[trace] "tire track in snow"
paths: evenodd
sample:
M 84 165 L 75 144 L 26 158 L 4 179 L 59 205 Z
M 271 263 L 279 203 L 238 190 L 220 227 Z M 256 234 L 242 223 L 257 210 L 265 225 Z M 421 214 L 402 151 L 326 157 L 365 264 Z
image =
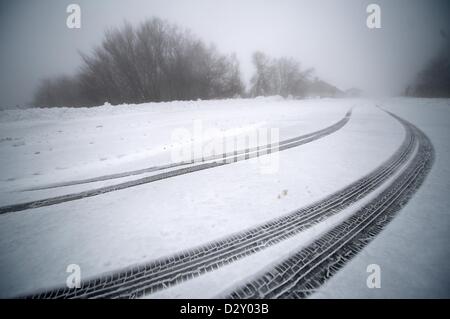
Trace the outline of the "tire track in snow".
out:
M 50 184 L 31 188 L 24 189 L 23 191 L 32 191 L 49 189 L 84 184 L 121 178 L 159 171 L 172 168 L 183 167 L 199 163 L 204 163 L 216 160 L 225 160 L 233 158 L 237 156 L 250 155 L 256 152 L 258 157 L 260 152 L 262 154 L 268 153 L 275 148 L 271 143 L 264 145 L 234 152 L 225 153 L 194 159 L 188 162 L 181 162 L 156 166 L 135 170 L 99 176 L 97 177 L 70 181 Z M 331 132 L 334 132 L 343 127 L 342 125 L 346 118 L 350 118 L 352 111 L 351 109 L 346 113 L 345 117 L 338 122 L 330 126 L 320 130 L 278 142 L 279 147 L 307 139 L 309 143 L 311 137 L 318 136 L 323 137 L 322 133 L 327 135 Z
M 268 144 L 270 147 L 262 150 L 257 147 L 250 150 L 241 151 L 241 155 L 236 151 L 231 156 L 225 157 L 230 154 L 221 154 L 213 159 L 218 161 L 209 162 L 177 169 L 149 176 L 134 180 L 74 193 L 53 197 L 0 207 L 0 214 L 24 211 L 30 209 L 54 205 L 95 196 L 145 184 L 169 178 L 229 164 L 250 159 L 252 157 L 257 157 L 276 152 L 281 151 L 302 145 L 316 140 L 331 134 L 342 128 L 350 119 L 353 110 L 349 110 L 341 120 L 331 126 L 313 133 L 283 141 L 283 145 L 275 144 Z
M 304 298 L 314 292 L 361 250 L 394 218 L 396 213 L 406 204 L 423 182 L 434 162 L 434 148 L 425 134 L 411 124 L 393 115 L 406 126 L 412 127 L 419 142 L 418 151 L 408 166 L 393 182 L 391 186 L 384 191 L 368 204 L 305 248 L 288 258 L 259 277 L 231 292 L 227 298 Z
M 129 298 L 142 296 L 195 277 L 254 253 L 296 234 L 339 212 L 368 194 L 392 176 L 410 159 L 417 145 L 417 139 L 410 126 L 405 126 L 406 136 L 400 148 L 385 162 L 372 172 L 345 188 L 311 205 L 253 228 L 207 244 L 169 257 L 106 274 L 83 282 L 80 289 L 71 289 L 64 287 L 43 291 L 27 297 L 34 298 Z

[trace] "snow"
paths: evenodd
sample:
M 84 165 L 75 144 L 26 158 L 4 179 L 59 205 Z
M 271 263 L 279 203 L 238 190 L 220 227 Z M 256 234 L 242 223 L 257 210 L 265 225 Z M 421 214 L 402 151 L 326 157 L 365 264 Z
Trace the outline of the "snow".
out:
M 25 192 L 25 188 L 166 164 L 170 161 L 170 151 L 174 148 L 171 134 L 177 127 L 192 130 L 194 121 L 202 119 L 203 129 L 216 128 L 234 137 L 258 128 L 279 128 L 281 140 L 315 131 L 334 124 L 353 106 L 353 114 L 349 123 L 340 130 L 319 140 L 279 153 L 279 170 L 274 174 L 262 174 L 256 162 L 245 161 L 71 202 L 15 213 L 0 215 L 0 297 L 8 297 L 42 288 L 65 284 L 67 265 L 79 264 L 84 278 L 165 256 L 238 232 L 295 210 L 344 187 L 375 168 L 396 151 L 404 137 L 403 128 L 392 118 L 374 106 L 380 104 L 422 127 L 435 145 L 438 159 L 428 179 L 410 203 L 380 236 L 323 287 L 316 297 L 338 297 L 350 295 L 373 296 L 409 295 L 403 290 L 413 283 L 410 276 L 423 277 L 415 287 L 427 287 L 427 294 L 448 295 L 448 280 L 437 282 L 437 278 L 448 278 L 445 261 L 449 260 L 448 237 L 449 223 L 447 194 L 449 187 L 448 170 L 445 166 L 449 150 L 445 141 L 449 128 L 448 100 L 416 100 L 412 99 L 368 100 L 361 99 L 285 100 L 279 97 L 270 98 L 152 103 L 141 105 L 103 106 L 87 109 L 0 110 L 0 200 L 1 206 L 77 191 L 136 178 L 129 177 L 107 182 L 85 184 L 59 189 Z M 161 296 L 176 297 L 217 296 L 239 281 L 249 278 L 297 249 L 345 216 L 344 212 L 317 227 L 252 256 L 186 283 L 161 292 Z M 367 289 L 365 268 L 368 261 L 381 259 L 395 245 L 395 262 L 382 264 L 384 292 Z M 403 250 L 402 245 L 413 240 L 424 254 L 420 258 L 412 245 Z M 387 289 L 388 277 L 400 288 Z M 224 286 L 224 279 L 230 275 L 237 279 Z M 192 143 L 204 143 L 215 136 L 207 136 Z M 408 263 L 413 257 L 420 260 L 412 266 Z M 409 269 L 397 278 L 398 269 Z M 399 285 L 401 278 L 410 278 Z M 434 214 L 422 214 L 428 210 Z
M 433 143 L 436 154 L 435 163 L 429 175 L 417 193 L 380 235 L 375 238 L 364 250 L 353 259 L 311 298 L 450 298 L 450 293 L 450 249 L 449 242 L 450 220 L 450 200 L 448 195 L 450 190 L 450 169 L 448 165 L 450 158 L 450 147 L 448 140 L 450 133 L 450 101 L 441 99 L 393 99 L 378 101 L 385 108 L 413 123 L 424 131 Z M 367 288 L 366 281 L 368 274 L 365 270 L 369 264 L 378 264 L 381 269 L 381 288 L 373 289 Z
M 295 126 L 293 132 L 295 136 L 331 125 L 341 117 L 342 113 L 337 112 L 325 120 L 305 121 L 309 112 L 314 109 L 314 104 L 309 104 L 302 113 L 298 114 L 296 103 L 291 101 L 276 103 L 277 98 L 264 98 L 255 102 L 251 100 L 238 100 L 187 102 L 151 103 L 143 105 L 111 106 L 103 106 L 89 109 L 85 108 L 75 109 L 59 108 L 38 110 L 34 109 L 0 111 L 0 164 L 2 171 L 0 178 L 0 187 L 3 197 L 2 201 L 19 202 L 32 199 L 35 194 L 10 192 L 17 190 L 59 182 L 139 169 L 169 163 L 171 151 L 174 147 L 171 134 L 175 129 L 184 128 L 192 131 L 195 120 L 201 120 L 204 132 L 213 127 L 230 135 L 238 135 L 259 127 L 267 127 L 266 119 L 270 119 L 274 126 Z M 274 116 L 277 112 L 271 103 L 281 104 L 282 112 Z M 195 143 L 201 143 L 206 141 L 191 141 Z
M 353 205 L 332 216 L 325 221 L 315 225 L 296 235 L 282 241 L 276 245 L 270 246 L 257 254 L 253 254 L 235 262 L 222 267 L 214 271 L 160 291 L 144 297 L 157 299 L 164 298 L 224 298 L 243 283 L 248 282 L 265 274 L 266 270 L 276 266 L 280 261 L 288 258 L 301 249 L 312 243 L 314 239 L 334 227 L 353 214 L 355 210 L 362 207 L 368 203 L 383 190 L 379 188 Z M 398 172 L 387 180 L 387 184 L 396 178 L 408 163 L 404 163 Z

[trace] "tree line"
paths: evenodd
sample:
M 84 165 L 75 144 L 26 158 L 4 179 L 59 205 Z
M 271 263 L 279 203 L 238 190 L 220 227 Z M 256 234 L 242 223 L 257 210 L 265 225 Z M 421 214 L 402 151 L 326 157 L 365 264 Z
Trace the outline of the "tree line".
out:
M 102 44 L 95 48 L 91 54 L 81 54 L 82 65 L 75 76 L 62 76 L 42 81 L 36 91 L 33 105 L 38 106 L 66 106 L 71 107 L 100 105 L 106 102 L 113 104 L 126 103 L 140 103 L 154 101 L 205 99 L 234 97 L 242 94 L 244 89 L 236 55 L 221 55 L 213 45 L 208 46 L 189 32 L 158 18 L 152 18 L 136 28 L 127 22 L 122 28 L 106 30 Z
M 135 27 L 126 22 L 121 28 L 110 29 L 105 32 L 102 42 L 90 54 L 80 53 L 82 62 L 78 72 L 72 76 L 61 76 L 42 80 L 34 95 L 33 105 L 40 107 L 80 107 L 101 105 L 107 102 L 111 104 L 155 102 L 177 100 L 215 99 L 248 96 L 263 96 L 274 95 L 301 97 L 308 95 L 308 90 L 317 87 L 318 80 L 312 81 L 313 69 L 302 70 L 299 63 L 291 58 L 271 58 L 261 52 L 254 53 L 252 59 L 255 69 L 250 88 L 246 91 L 241 75 L 239 64 L 235 54 L 227 55 L 222 54 L 212 45 L 208 45 L 189 32 L 158 18 L 152 18 Z
M 405 90 L 404 95 L 416 97 L 433 97 L 450 98 L 450 39 L 447 33 L 441 29 L 440 34 L 443 39 L 441 50 L 435 55 L 417 75 L 415 79 Z
M 311 76 L 313 72 L 313 69 L 301 70 L 299 62 L 291 58 L 281 57 L 283 58 L 271 58 L 261 52 L 255 52 L 252 57 L 252 61 L 256 70 L 254 75 L 251 80 L 250 95 L 254 97 L 256 96 L 279 95 L 285 97 L 289 96 L 300 97 L 304 97 L 306 93 Z

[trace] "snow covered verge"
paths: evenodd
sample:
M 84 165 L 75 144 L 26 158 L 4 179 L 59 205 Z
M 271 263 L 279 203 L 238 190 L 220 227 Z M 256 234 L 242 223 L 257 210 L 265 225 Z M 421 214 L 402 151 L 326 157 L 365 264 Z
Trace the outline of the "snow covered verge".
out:
M 437 160 L 428 179 L 413 199 L 387 229 L 313 297 L 370 297 L 449 296 L 449 277 L 446 264 L 449 259 L 448 237 L 450 205 L 445 195 L 450 188 L 447 165 L 450 155 L 446 141 L 450 128 L 450 106 L 448 100 L 391 99 L 387 100 L 333 99 L 299 101 L 273 98 L 177 102 L 122 106 L 105 106 L 89 109 L 12 110 L 0 112 L 0 206 L 33 198 L 33 192 L 23 192 L 23 188 L 164 164 L 170 161 L 171 133 L 179 127 L 192 129 L 194 121 L 201 120 L 205 129 L 214 127 L 235 136 L 260 127 L 280 128 L 280 138 L 284 139 L 322 129 L 339 121 L 350 108 L 354 109 L 350 122 L 340 130 L 317 141 L 281 152 L 279 170 L 274 174 L 262 174 L 249 160 L 72 202 L 15 213 L 0 215 L 0 296 L 6 297 L 66 283 L 66 267 L 71 264 L 80 264 L 83 278 L 169 255 L 238 232 L 306 205 L 344 187 L 375 168 L 396 151 L 404 136 L 403 128 L 392 118 L 374 107 L 380 105 L 409 120 L 425 131 L 436 147 Z M 210 290 L 203 290 L 201 297 L 213 297 L 226 288 L 220 278 L 245 278 L 275 262 L 290 250 L 295 251 L 299 244 L 290 242 L 253 257 L 245 267 L 236 262 L 232 273 L 207 273 Z M 382 268 L 382 289 L 368 289 L 366 285 L 366 265 L 377 262 Z M 313 231 L 303 234 L 303 240 L 309 240 L 319 233 Z M 188 297 L 199 296 L 200 285 L 196 292 L 187 288 Z M 168 297 L 181 296 L 175 288 Z M 53 190 L 47 190 L 45 194 L 51 196 Z
M 170 102 L 112 106 L 108 105 L 91 108 L 63 108 L 41 109 L 9 110 L 0 111 L 0 190 L 6 191 L 52 183 L 138 169 L 170 162 L 171 150 L 176 147 L 171 134 L 177 129 L 185 129 L 193 131 L 195 124 L 199 122 L 204 133 L 203 140 L 192 140 L 191 143 L 203 143 L 215 137 L 207 135 L 212 127 L 230 136 L 240 135 L 260 127 L 280 127 L 287 128 L 295 126 L 295 135 L 329 126 L 343 116 L 342 109 L 337 108 L 329 117 L 308 120 L 308 115 L 317 108 L 315 103 L 303 103 L 303 111 L 298 113 L 298 102 L 285 100 L 280 97 L 267 98 L 227 100 Z M 323 101 L 322 106 L 332 102 Z M 285 132 L 285 136 L 289 137 L 289 132 Z

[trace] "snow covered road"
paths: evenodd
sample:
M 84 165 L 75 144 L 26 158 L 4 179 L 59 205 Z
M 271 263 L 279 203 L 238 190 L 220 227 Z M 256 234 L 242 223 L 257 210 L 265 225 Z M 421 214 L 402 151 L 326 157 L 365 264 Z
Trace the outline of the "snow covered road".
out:
M 338 122 L 350 107 L 354 109 L 351 120 L 337 131 L 306 144 L 281 151 L 279 171 L 270 175 L 261 174 L 249 160 L 197 172 L 76 201 L 0 215 L 0 295 L 16 296 L 65 285 L 67 265 L 75 263 L 81 266 L 83 279 L 100 278 L 97 288 L 63 291 L 61 297 L 134 297 L 144 295 L 151 297 L 213 297 L 233 290 L 284 259 L 280 249 L 287 249 L 290 256 L 300 247 L 294 242 L 303 236 L 305 245 L 344 221 L 355 212 L 359 201 L 394 185 L 393 179 L 406 170 L 419 148 L 396 119 L 376 108 L 376 102 L 365 100 L 286 101 L 272 98 L 252 101 L 244 100 L 193 103 L 185 108 L 199 109 L 199 117 L 216 126 L 237 131 L 230 123 L 234 121 L 247 128 L 253 126 L 280 127 L 281 141 L 316 131 Z M 68 164 L 68 173 L 61 174 L 34 163 L 34 169 L 45 171 L 42 175 L 28 176 L 16 168 L 16 177 L 2 179 L 2 206 L 21 197 L 10 196 L 20 189 L 71 180 L 77 170 L 83 171 L 77 179 L 93 176 L 92 165 L 88 164 L 81 170 L 77 162 L 78 153 Z M 149 159 L 134 158 L 95 172 L 95 176 L 145 168 L 152 160 L 155 166 L 167 159 L 167 151 Z M 38 126 L 39 121 L 27 119 L 27 114 L 4 114 L 4 119 L 18 118 L 2 128 L 2 134 L 18 133 L 27 125 Z M 12 156 L 6 146 L 0 144 L 0 161 L 14 168 Z M 223 276 L 233 266 L 236 279 L 226 287 L 215 277 Z M 80 114 L 71 116 L 69 110 L 69 128 L 87 123 Z M 174 114 L 160 115 L 163 122 L 178 118 L 179 105 L 174 105 Z M 213 103 L 226 105 L 228 109 L 215 112 L 210 110 Z M 142 106 L 132 106 L 141 113 L 132 120 L 145 118 Z M 174 128 L 175 124 L 166 126 L 165 137 Z M 209 290 L 201 290 L 207 280 Z M 122 114 L 133 113 L 124 107 Z M 121 115 L 113 115 L 115 121 L 119 121 Z M 147 110 L 157 113 L 154 105 Z M 52 194 L 53 190 L 46 189 L 44 194 Z M 190 119 L 180 125 L 189 126 Z M 28 148 L 24 157 L 31 157 Z M 116 269 L 128 269 L 123 274 Z M 94 109 L 81 112 L 99 112 Z M 160 289 L 175 284 L 167 289 Z
M 348 111 L 343 119 L 329 127 L 304 135 L 277 142 L 274 144 L 260 145 L 252 148 L 242 149 L 237 149 L 233 152 L 219 154 L 190 161 L 163 165 L 158 167 L 153 167 L 127 172 L 117 173 L 109 175 L 91 178 L 86 180 L 79 180 L 28 189 L 25 191 L 32 191 L 52 189 L 56 188 L 96 182 L 134 176 L 156 171 L 157 174 L 147 176 L 142 178 L 131 180 L 94 189 L 90 189 L 77 193 L 71 193 L 49 198 L 43 198 L 28 202 L 9 205 L 0 207 L 0 214 L 22 211 L 35 208 L 49 206 L 86 198 L 141 185 L 169 178 L 238 162 L 264 156 L 312 142 L 318 139 L 333 133 L 343 127 L 349 121 L 352 111 Z

